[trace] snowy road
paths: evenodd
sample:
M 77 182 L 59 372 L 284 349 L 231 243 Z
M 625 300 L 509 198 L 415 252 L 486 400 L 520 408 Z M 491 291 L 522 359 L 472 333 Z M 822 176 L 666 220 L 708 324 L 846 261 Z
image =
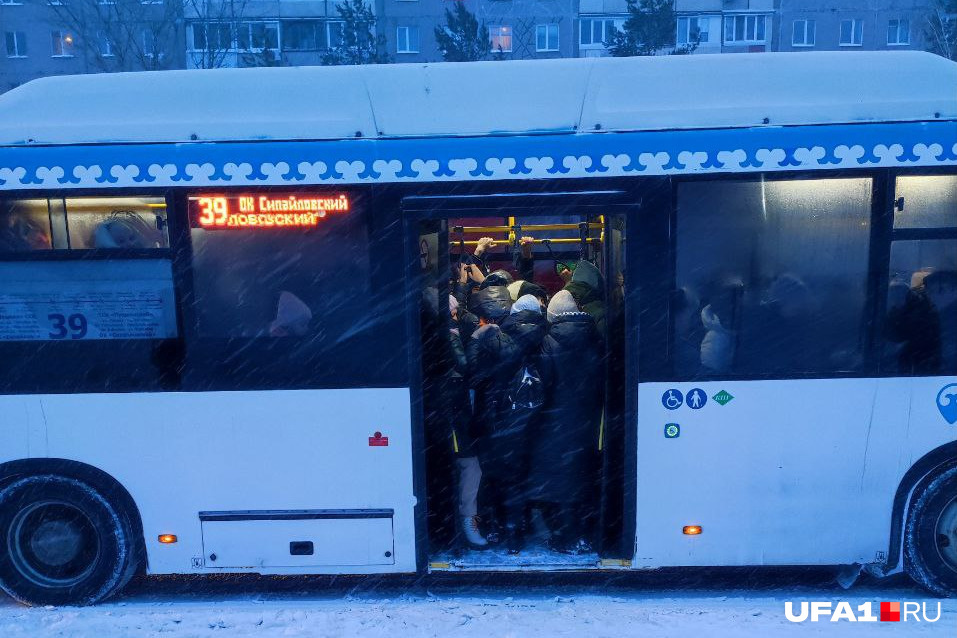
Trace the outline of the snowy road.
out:
M 9 638 L 58 636 L 96 638 L 156 635 L 178 637 L 312 636 L 325 638 L 364 636 L 403 638 L 408 636 L 571 637 L 674 636 L 684 638 L 722 636 L 772 638 L 797 635 L 853 636 L 957 636 L 957 599 L 938 601 L 900 580 L 890 583 L 865 583 L 847 591 L 827 583 L 821 574 L 760 572 L 698 573 L 691 576 L 641 574 L 615 578 L 567 575 L 546 587 L 541 579 L 467 576 L 465 582 L 447 577 L 420 579 L 279 579 L 237 578 L 209 581 L 190 579 L 137 580 L 123 597 L 94 608 L 29 609 L 0 599 L 0 637 Z M 926 602 L 932 618 L 940 601 L 943 614 L 937 622 L 789 622 L 784 615 L 784 601 L 848 601 L 855 607 L 864 602 L 899 601 Z

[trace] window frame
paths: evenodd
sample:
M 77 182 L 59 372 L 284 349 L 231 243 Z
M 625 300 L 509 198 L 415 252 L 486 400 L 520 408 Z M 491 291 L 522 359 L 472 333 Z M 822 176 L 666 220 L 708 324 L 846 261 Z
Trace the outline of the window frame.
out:
M 871 378 L 879 376 L 880 334 L 883 327 L 881 295 L 886 295 L 886 274 L 890 264 L 883 255 L 884 249 L 889 253 L 889 242 L 881 235 L 878 219 L 886 218 L 891 201 L 887 189 L 889 170 L 861 169 L 838 169 L 838 170 L 762 172 L 680 176 L 671 180 L 669 216 L 650 224 L 645 239 L 650 245 L 642 244 L 646 251 L 659 252 L 649 263 L 648 277 L 665 278 L 666 283 L 642 281 L 652 293 L 640 300 L 641 325 L 649 335 L 654 335 L 662 344 L 649 346 L 647 338 L 640 354 L 639 382 L 686 382 L 850 378 Z M 671 230 L 677 228 L 679 185 L 691 182 L 755 181 L 763 178 L 767 181 L 798 181 L 819 179 L 868 178 L 872 180 L 867 289 L 863 314 L 868 324 L 861 330 L 863 362 L 859 369 L 852 371 L 792 374 L 727 374 L 712 378 L 677 374 L 674 370 L 675 337 L 671 301 L 677 288 L 677 234 Z M 928 174 L 932 171 L 916 169 L 911 169 L 915 174 Z M 943 168 L 940 173 L 953 174 L 955 169 Z M 648 217 L 641 217 L 639 223 L 649 222 Z M 658 215 L 663 211 L 647 211 Z
M 722 38 L 723 44 L 731 46 L 760 45 L 766 45 L 770 42 L 769 13 L 728 13 L 723 16 L 724 21 Z M 737 35 L 739 18 L 743 20 L 744 26 L 742 30 L 745 37 L 738 39 Z M 748 18 L 754 18 L 753 28 L 748 29 Z M 763 37 L 759 38 L 758 33 L 763 30 Z M 763 26 L 759 27 L 758 20 L 763 21 Z M 730 32 L 731 36 L 729 40 L 729 25 L 731 25 Z
M 26 42 L 26 33 L 22 31 L 5 31 L 5 45 L 6 57 L 9 59 L 24 59 L 28 57 L 28 48 Z M 9 36 L 12 36 L 13 48 L 13 53 L 11 53 L 10 44 Z
M 710 38 L 712 15 L 708 14 L 690 14 L 677 16 L 676 37 L 676 43 L 679 45 L 687 45 L 697 40 L 699 45 L 708 44 L 712 43 Z M 702 19 L 707 20 L 709 25 L 708 31 L 702 32 L 707 35 L 708 39 L 692 40 L 692 32 L 696 31 L 699 37 L 702 33 L 700 23 Z M 695 25 L 694 29 L 692 26 L 693 21 Z
M 63 29 L 56 29 L 51 31 L 51 57 L 59 59 L 75 58 L 74 47 L 74 38 L 69 32 Z M 57 53 L 58 46 L 59 44 L 59 53 Z
M 616 14 L 594 14 L 590 15 L 580 16 L 578 22 L 579 30 L 579 46 L 580 50 L 603 50 L 607 49 L 606 41 L 611 37 L 612 33 L 609 29 L 620 31 L 624 24 L 626 18 Z M 594 38 L 594 29 L 596 23 L 600 24 L 602 37 L 601 41 L 596 42 Z M 584 42 L 584 35 L 586 31 L 584 27 L 586 21 L 588 24 L 589 42 Z
M 793 21 L 792 26 L 792 39 L 791 46 L 797 48 L 811 48 L 816 46 L 816 20 L 808 18 L 801 18 Z M 803 27 L 801 30 L 802 40 L 798 42 L 798 25 L 803 23 Z
M 887 39 L 887 46 L 891 46 L 895 47 L 902 46 L 908 46 L 911 44 L 910 21 L 908 18 L 896 18 L 888 20 Z M 892 28 L 896 39 L 892 42 L 891 37 Z M 903 26 L 907 27 L 903 30 L 904 39 L 901 39 L 902 32 L 901 27 Z M 896 22 L 896 27 L 894 26 Z
M 514 39 L 514 32 L 512 26 L 507 24 L 488 25 L 489 40 L 492 54 L 499 53 L 512 53 L 514 46 L 513 37 Z M 494 44 L 496 37 L 502 39 L 507 39 L 508 43 L 508 48 L 502 47 L 501 42 L 498 48 Z M 497 36 L 492 30 L 498 30 Z
M 542 23 L 536 25 L 535 40 L 536 52 L 540 53 L 557 52 L 560 50 L 560 24 L 556 22 Z M 544 30 L 545 40 L 545 48 L 539 48 L 539 34 L 540 30 Z M 549 46 L 550 40 L 550 33 L 554 27 L 554 46 Z
M 396 54 L 418 54 L 420 50 L 419 28 L 418 25 L 398 25 L 396 28 Z M 405 48 L 400 48 L 400 44 L 403 41 L 400 35 L 404 30 L 404 40 Z M 414 45 L 412 36 L 413 32 L 415 34 Z
M 863 47 L 863 19 L 857 18 L 848 18 L 840 20 L 839 27 L 839 47 Z M 844 42 L 844 24 L 850 24 L 850 42 Z M 855 37 L 860 38 L 855 43 Z

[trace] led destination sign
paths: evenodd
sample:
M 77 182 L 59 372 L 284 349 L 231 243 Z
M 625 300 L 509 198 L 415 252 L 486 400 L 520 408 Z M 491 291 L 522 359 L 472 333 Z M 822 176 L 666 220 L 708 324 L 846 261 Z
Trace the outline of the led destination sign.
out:
M 350 199 L 344 194 L 324 196 L 317 194 L 298 195 L 274 193 L 269 195 L 247 194 L 225 196 L 219 195 L 202 195 L 189 197 L 190 217 L 196 220 L 199 226 L 205 228 L 243 228 L 314 227 L 329 214 L 350 211 Z

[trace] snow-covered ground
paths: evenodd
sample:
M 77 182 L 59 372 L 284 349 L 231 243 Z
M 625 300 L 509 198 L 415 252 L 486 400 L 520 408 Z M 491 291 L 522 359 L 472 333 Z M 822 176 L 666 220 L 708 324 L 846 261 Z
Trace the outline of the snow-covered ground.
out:
M 185 579 L 146 579 L 135 581 L 125 595 L 99 607 L 30 609 L 6 600 L 0 601 L 0 637 L 9 638 L 54 636 L 96 638 L 139 636 L 201 637 L 300 636 L 329 638 L 359 636 L 398 638 L 436 636 L 528 637 L 623 637 L 628 636 L 704 638 L 723 636 L 765 638 L 796 635 L 857 636 L 957 636 L 957 599 L 937 601 L 904 581 L 864 584 L 847 591 L 828 583 L 821 574 L 737 572 L 708 572 L 689 575 L 648 574 L 607 577 L 568 575 L 543 578 L 494 576 L 451 575 L 421 579 L 278 579 L 236 578 L 209 580 Z M 926 601 L 931 610 L 941 601 L 943 612 L 938 622 L 805 622 L 798 625 L 785 620 L 784 602 L 788 601 L 849 601 L 854 607 L 865 602 L 898 601 Z

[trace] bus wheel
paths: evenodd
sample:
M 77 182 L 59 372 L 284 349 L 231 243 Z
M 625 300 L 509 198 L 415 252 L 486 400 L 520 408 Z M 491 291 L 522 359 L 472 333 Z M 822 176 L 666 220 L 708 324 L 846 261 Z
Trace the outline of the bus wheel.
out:
M 905 539 L 905 552 L 907 572 L 919 584 L 940 596 L 957 596 L 957 466 L 943 472 L 916 495 L 907 524 Z
M 99 602 L 124 586 L 134 572 L 136 559 L 132 528 L 128 515 L 96 490 L 81 481 L 57 475 L 40 475 L 19 479 L 0 491 L 0 587 L 18 601 L 30 605 L 84 605 Z

